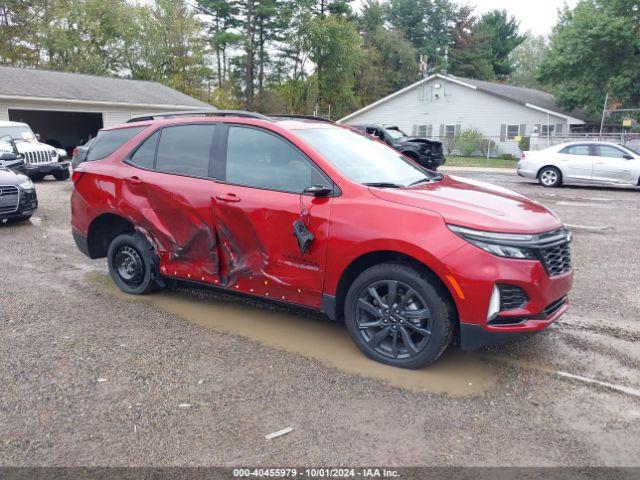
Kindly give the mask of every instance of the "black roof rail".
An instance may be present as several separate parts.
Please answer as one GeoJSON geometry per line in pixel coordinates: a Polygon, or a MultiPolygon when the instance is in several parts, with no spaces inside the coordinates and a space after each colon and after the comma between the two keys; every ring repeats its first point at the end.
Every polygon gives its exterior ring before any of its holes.
{"type": "Polygon", "coordinates": [[[274,114],[270,117],[274,118],[295,119],[310,120],[329,123],[337,123],[334,121],[323,117],[310,115],[294,114],[274,114]]]}
{"type": "Polygon", "coordinates": [[[225,110],[201,109],[199,110],[180,111],[168,112],[164,112],[148,114],[132,117],[127,123],[160,119],[165,118],[172,118],[184,116],[196,116],[213,117],[217,116],[234,117],[243,117],[252,118],[269,121],[273,120],[269,117],[259,113],[240,110],[225,110]]]}

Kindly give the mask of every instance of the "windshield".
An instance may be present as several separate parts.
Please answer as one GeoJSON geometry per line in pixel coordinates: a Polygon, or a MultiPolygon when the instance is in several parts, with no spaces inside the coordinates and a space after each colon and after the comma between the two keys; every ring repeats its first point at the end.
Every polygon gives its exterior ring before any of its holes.
{"type": "Polygon", "coordinates": [[[0,137],[8,135],[15,140],[31,140],[35,138],[33,133],[28,126],[16,125],[18,126],[8,126],[0,127],[0,137]]]}
{"type": "Polygon", "coordinates": [[[407,138],[406,134],[400,130],[395,128],[390,128],[386,130],[388,135],[394,140],[402,139],[403,138],[407,138]]]}
{"type": "Polygon", "coordinates": [[[380,184],[380,186],[390,186],[403,187],[418,183],[422,180],[426,181],[440,179],[440,175],[428,171],[406,159],[398,152],[382,143],[368,136],[356,133],[346,128],[324,128],[296,130],[296,134],[321,154],[324,158],[344,175],[352,181],[363,184],[380,184]]]}
{"type": "Polygon", "coordinates": [[[628,145],[619,145],[622,147],[627,150],[628,150],[632,153],[640,156],[640,152],[634,148],[632,148],[628,145]]]}

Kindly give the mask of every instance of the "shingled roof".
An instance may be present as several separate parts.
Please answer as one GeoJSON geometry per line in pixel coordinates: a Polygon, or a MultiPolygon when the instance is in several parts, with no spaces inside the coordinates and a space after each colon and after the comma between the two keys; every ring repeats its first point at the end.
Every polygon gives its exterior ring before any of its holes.
{"type": "Polygon", "coordinates": [[[554,97],[550,94],[546,92],[534,89],[513,86],[497,82],[491,82],[459,77],[451,75],[449,77],[471,85],[482,91],[495,95],[502,98],[520,103],[524,105],[532,105],[579,119],[586,120],[584,113],[578,109],[569,111],[558,106],[554,97]]]}
{"type": "Polygon", "coordinates": [[[6,97],[10,96],[89,102],[116,103],[159,106],[191,107],[202,108],[211,106],[194,98],[163,85],[155,82],[52,71],[7,67],[0,67],[0,96],[6,97]]]}
{"type": "Polygon", "coordinates": [[[451,75],[433,74],[379,100],[352,113],[339,120],[341,122],[364,112],[389,100],[436,78],[453,82],[471,89],[484,92],[506,100],[515,102],[527,107],[558,114],[580,121],[587,121],[585,114],[581,110],[577,110],[568,111],[557,104],[553,96],[549,93],[538,90],[513,86],[497,82],[484,81],[460,77],[451,75]]]}

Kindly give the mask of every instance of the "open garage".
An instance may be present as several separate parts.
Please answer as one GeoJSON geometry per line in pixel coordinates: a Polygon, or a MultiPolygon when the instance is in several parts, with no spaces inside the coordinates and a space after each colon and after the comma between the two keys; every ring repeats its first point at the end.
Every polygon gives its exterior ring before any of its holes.
{"type": "Polygon", "coordinates": [[[35,133],[39,134],[41,141],[70,152],[74,147],[83,143],[96,134],[100,128],[127,122],[132,116],[160,112],[194,110],[214,107],[163,85],[154,82],[40,70],[6,67],[0,67],[0,119],[27,123],[35,133]]]}
{"type": "Polygon", "coordinates": [[[75,146],[83,144],[89,139],[95,136],[98,130],[103,127],[103,114],[98,112],[75,112],[48,110],[31,110],[9,109],[9,120],[19,122],[27,123],[40,138],[42,142],[57,148],[63,148],[70,154],[75,146]]]}

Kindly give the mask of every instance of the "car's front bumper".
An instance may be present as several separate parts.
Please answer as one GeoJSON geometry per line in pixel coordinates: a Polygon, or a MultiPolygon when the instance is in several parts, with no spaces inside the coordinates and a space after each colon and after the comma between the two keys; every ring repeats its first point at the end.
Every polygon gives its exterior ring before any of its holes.
{"type": "Polygon", "coordinates": [[[568,295],[573,283],[573,271],[550,277],[541,261],[502,258],[488,253],[468,243],[444,259],[450,272],[446,277],[457,306],[460,324],[460,344],[463,350],[473,350],[485,346],[498,344],[531,335],[545,329],[562,315],[568,308],[568,295]],[[515,286],[523,290],[529,298],[522,308],[506,309],[498,313],[499,322],[489,321],[488,316],[490,299],[495,285],[515,286]]]}
{"type": "Polygon", "coordinates": [[[61,162],[42,164],[34,164],[28,163],[25,165],[26,175],[51,175],[69,170],[69,162],[65,161],[61,162]]]}
{"type": "Polygon", "coordinates": [[[27,191],[20,189],[19,192],[19,197],[17,209],[10,212],[0,212],[0,219],[22,218],[33,214],[37,210],[38,204],[37,194],[35,190],[27,191]]]}

